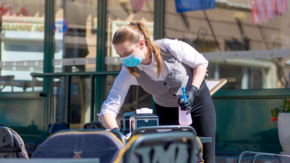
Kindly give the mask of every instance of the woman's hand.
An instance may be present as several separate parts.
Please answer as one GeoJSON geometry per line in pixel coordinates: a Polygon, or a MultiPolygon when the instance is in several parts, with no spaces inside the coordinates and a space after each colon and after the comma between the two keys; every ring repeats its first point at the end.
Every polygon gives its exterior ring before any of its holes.
{"type": "Polygon", "coordinates": [[[186,91],[187,104],[186,102],[185,104],[183,100],[182,102],[179,97],[178,104],[181,108],[181,110],[185,111],[188,110],[187,113],[188,115],[191,112],[193,103],[194,101],[194,99],[198,92],[198,88],[193,85],[192,84],[188,91],[186,91]]]}

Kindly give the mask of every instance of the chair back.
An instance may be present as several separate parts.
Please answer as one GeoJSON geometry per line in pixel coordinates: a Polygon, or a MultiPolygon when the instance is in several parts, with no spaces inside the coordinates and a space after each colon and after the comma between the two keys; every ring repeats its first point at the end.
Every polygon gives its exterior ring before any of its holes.
{"type": "Polygon", "coordinates": [[[80,132],[95,131],[104,131],[113,133],[124,145],[125,147],[126,143],[126,140],[124,136],[120,131],[114,130],[110,131],[112,130],[100,129],[69,129],[67,130],[60,130],[55,133],[55,134],[58,133],[66,132],[75,131],[80,132]]]}
{"type": "Polygon", "coordinates": [[[91,122],[84,124],[84,127],[82,128],[87,129],[105,129],[105,127],[99,122],[91,122]]]}
{"type": "Polygon", "coordinates": [[[4,126],[0,126],[0,158],[27,158],[28,160],[28,155],[26,149],[25,150],[25,145],[21,137],[13,130],[9,128],[4,126]]]}
{"type": "Polygon", "coordinates": [[[117,155],[124,145],[112,132],[106,131],[99,131],[94,130],[90,131],[61,131],[53,135],[41,144],[32,155],[33,158],[99,158],[101,163],[111,163],[111,159],[115,159],[117,155]]]}
{"type": "Polygon", "coordinates": [[[164,163],[196,163],[196,155],[198,152],[196,146],[196,137],[194,134],[187,132],[171,132],[167,133],[156,133],[140,135],[136,135],[132,137],[124,149],[121,150],[117,158],[114,163],[120,163],[118,162],[129,163],[151,163],[155,162],[164,163]]]}
{"type": "MultiPolygon", "coordinates": [[[[186,132],[196,135],[196,132],[194,128],[190,126],[174,125],[164,125],[160,126],[148,126],[140,127],[133,131],[131,137],[136,136],[134,135],[145,134],[159,133],[176,132],[186,132]]],[[[202,146],[203,141],[206,143],[211,141],[211,138],[206,137],[202,137],[202,138],[196,136],[196,147],[198,152],[196,156],[196,162],[202,162],[203,160],[203,154],[202,149],[203,151],[203,144],[202,146]],[[208,140],[209,138],[210,140],[208,140]]]]}
{"type": "Polygon", "coordinates": [[[148,126],[140,127],[134,130],[132,133],[131,137],[135,136],[136,135],[141,134],[158,133],[168,132],[177,131],[187,131],[193,133],[195,136],[196,134],[196,132],[194,128],[190,126],[174,125],[164,125],[160,126],[148,126]]]}
{"type": "Polygon", "coordinates": [[[50,125],[48,125],[49,129],[49,135],[52,135],[58,131],[68,129],[70,129],[68,124],[66,123],[61,123],[63,122],[59,123],[54,123],[50,125]]]}

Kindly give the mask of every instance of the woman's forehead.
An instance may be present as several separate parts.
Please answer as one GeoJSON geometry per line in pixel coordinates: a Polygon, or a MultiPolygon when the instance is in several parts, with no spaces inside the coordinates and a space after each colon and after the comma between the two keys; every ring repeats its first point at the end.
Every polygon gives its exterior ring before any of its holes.
{"type": "Polygon", "coordinates": [[[116,51],[118,54],[122,54],[128,51],[129,50],[133,49],[134,48],[133,44],[132,44],[127,41],[127,42],[122,43],[118,44],[114,44],[114,47],[116,51]]]}

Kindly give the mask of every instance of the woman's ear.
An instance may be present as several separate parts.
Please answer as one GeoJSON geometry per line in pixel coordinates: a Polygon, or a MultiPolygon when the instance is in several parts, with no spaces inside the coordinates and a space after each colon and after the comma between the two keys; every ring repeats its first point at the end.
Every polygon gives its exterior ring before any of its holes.
{"type": "Polygon", "coordinates": [[[146,48],[146,45],[144,40],[143,39],[139,41],[139,45],[141,49],[146,48]]]}

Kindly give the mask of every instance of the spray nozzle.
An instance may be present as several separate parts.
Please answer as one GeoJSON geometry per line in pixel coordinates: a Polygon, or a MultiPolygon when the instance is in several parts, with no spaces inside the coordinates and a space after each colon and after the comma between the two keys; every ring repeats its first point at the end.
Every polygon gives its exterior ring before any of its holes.
{"type": "Polygon", "coordinates": [[[184,103],[187,103],[187,100],[185,91],[185,87],[182,87],[182,92],[183,94],[179,97],[184,100],[184,103]]]}

